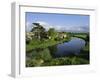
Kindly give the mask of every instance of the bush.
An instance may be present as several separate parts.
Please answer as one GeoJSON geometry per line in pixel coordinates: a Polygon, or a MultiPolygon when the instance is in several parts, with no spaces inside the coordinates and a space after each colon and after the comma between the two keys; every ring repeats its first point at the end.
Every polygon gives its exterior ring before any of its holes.
{"type": "Polygon", "coordinates": [[[45,61],[51,60],[52,57],[48,48],[44,49],[38,52],[37,55],[38,53],[37,58],[42,59],[45,61]]]}
{"type": "Polygon", "coordinates": [[[44,63],[44,60],[40,59],[28,59],[30,60],[26,60],[26,67],[30,67],[41,66],[42,63],[44,63]]]}
{"type": "Polygon", "coordinates": [[[29,61],[28,59],[26,62],[27,65],[25,66],[31,66],[29,67],[34,66],[32,67],[37,66],[38,66],[42,65],[45,61],[49,61],[53,58],[52,57],[48,48],[44,49],[36,49],[31,53],[30,53],[26,56],[29,57],[29,61]]]}
{"type": "Polygon", "coordinates": [[[26,67],[30,67],[39,66],[41,64],[37,61],[39,60],[33,59],[28,59],[30,60],[26,60],[26,67]]]}
{"type": "Polygon", "coordinates": [[[55,58],[48,62],[43,63],[42,66],[51,66],[64,65],[76,65],[85,64],[89,64],[89,61],[86,60],[81,58],[75,57],[66,57],[62,58],[55,58]]]}
{"type": "Polygon", "coordinates": [[[61,38],[57,37],[56,36],[55,41],[58,41],[63,40],[61,38]]]}

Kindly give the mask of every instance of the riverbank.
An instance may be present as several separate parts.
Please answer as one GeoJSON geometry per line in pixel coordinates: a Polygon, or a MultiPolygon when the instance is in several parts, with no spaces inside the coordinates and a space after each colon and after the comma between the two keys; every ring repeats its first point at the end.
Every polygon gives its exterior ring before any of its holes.
{"type": "Polygon", "coordinates": [[[89,44],[90,46],[89,42],[87,42],[84,48],[83,48],[78,56],[85,59],[89,61],[90,59],[90,55],[89,52],[90,54],[90,49],[89,44]]]}
{"type": "Polygon", "coordinates": [[[86,42],[89,41],[89,33],[77,33],[79,34],[75,33],[70,34],[74,37],[80,38],[86,41],[86,42]]]}
{"type": "MultiPolygon", "coordinates": [[[[27,54],[26,54],[28,58],[26,60],[26,66],[29,67],[44,66],[53,66],[60,65],[58,66],[63,65],[78,65],[85,64],[89,64],[89,41],[86,45],[85,44],[84,42],[84,44],[85,46],[82,48],[79,54],[74,54],[74,52],[67,56],[53,57],[56,55],[51,53],[54,52],[55,52],[57,48],[56,49],[57,46],[54,47],[52,46],[51,49],[46,47],[46,44],[47,46],[53,45],[53,44],[48,44],[53,42],[51,41],[46,41],[49,43],[47,44],[46,43],[45,47],[39,49],[35,49],[33,50],[32,48],[32,52],[31,52],[27,54]]],[[[62,42],[61,40],[61,42],[54,42],[55,45],[57,43],[57,44],[61,43],[60,45],[65,44],[63,43],[62,42]]],[[[76,42],[74,41],[72,42],[78,43],[79,43],[79,40],[83,41],[80,39],[76,42]]],[[[74,39],[76,37],[72,38],[71,37],[71,42],[73,38],[75,41],[76,40],[78,39],[74,39]]],[[[65,41],[67,40],[63,40],[64,43],[64,41],[65,41]]],[[[40,47],[40,46],[41,45],[37,46],[40,47]]],[[[64,46],[63,50],[65,48],[64,46]]],[[[62,51],[61,54],[63,54],[62,51]]],[[[67,52],[64,53],[67,54],[67,52]]],[[[61,48],[60,46],[60,48],[59,51],[61,48]]],[[[67,46],[66,49],[68,48],[67,46]]],[[[43,44],[43,42],[41,43],[43,44]]],[[[45,45],[45,41],[44,43],[45,45]]]]}
{"type": "Polygon", "coordinates": [[[50,39],[42,41],[38,40],[33,40],[29,42],[31,43],[27,44],[26,45],[26,53],[33,50],[33,49],[40,48],[45,48],[55,45],[65,42],[67,42],[71,39],[69,38],[65,38],[67,39],[59,40],[50,40],[50,39]]]}

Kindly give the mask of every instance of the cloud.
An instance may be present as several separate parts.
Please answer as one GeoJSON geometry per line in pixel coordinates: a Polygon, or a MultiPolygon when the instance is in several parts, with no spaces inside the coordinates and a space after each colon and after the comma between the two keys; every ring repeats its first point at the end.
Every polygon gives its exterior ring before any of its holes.
{"type": "Polygon", "coordinates": [[[29,32],[32,28],[32,23],[28,22],[26,24],[26,31],[29,32]]]}
{"type": "Polygon", "coordinates": [[[53,28],[54,27],[46,22],[42,21],[36,21],[36,23],[40,23],[38,24],[42,25],[47,31],[49,28],[53,28]]]}
{"type": "Polygon", "coordinates": [[[36,21],[36,23],[40,23],[40,25],[47,25],[49,24],[43,21],[36,21]]]}
{"type": "MultiPolygon", "coordinates": [[[[44,21],[36,21],[36,23],[40,23],[40,25],[41,25],[47,30],[50,28],[55,28],[55,30],[60,31],[73,32],[89,32],[89,27],[87,26],[72,26],[64,25],[66,26],[56,25],[51,25],[48,23],[44,21]]],[[[33,23],[28,22],[26,23],[27,29],[27,31],[30,31],[31,30],[33,25],[31,24],[33,23]]]]}
{"type": "Polygon", "coordinates": [[[42,21],[36,21],[36,23],[40,23],[40,25],[41,25],[45,28],[46,28],[47,31],[49,28],[55,28],[53,29],[60,31],[58,30],[63,30],[64,29],[63,26],[57,25],[52,25],[46,22],[42,21]]]}
{"type": "Polygon", "coordinates": [[[64,29],[66,30],[64,31],[73,32],[89,32],[89,27],[87,26],[72,26],[64,29]]]}

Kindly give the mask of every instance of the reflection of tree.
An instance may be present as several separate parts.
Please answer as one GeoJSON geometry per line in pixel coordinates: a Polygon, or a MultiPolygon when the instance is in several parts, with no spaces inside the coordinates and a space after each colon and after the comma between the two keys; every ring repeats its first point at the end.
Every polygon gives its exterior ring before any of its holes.
{"type": "Polygon", "coordinates": [[[52,46],[48,47],[50,52],[53,57],[55,57],[54,53],[57,51],[57,45],[52,46]]]}
{"type": "Polygon", "coordinates": [[[86,36],[85,42],[85,46],[88,45],[90,39],[88,38],[90,38],[88,33],[86,36]]]}
{"type": "Polygon", "coordinates": [[[86,39],[86,41],[89,41],[89,34],[87,34],[86,39]]]}

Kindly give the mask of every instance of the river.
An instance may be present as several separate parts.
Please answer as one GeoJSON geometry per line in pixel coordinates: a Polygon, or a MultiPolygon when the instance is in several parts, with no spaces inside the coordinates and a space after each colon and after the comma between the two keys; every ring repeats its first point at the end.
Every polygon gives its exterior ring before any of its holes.
{"type": "Polygon", "coordinates": [[[84,46],[85,48],[85,44],[86,42],[82,39],[74,37],[72,37],[70,41],[59,44],[55,45],[45,49],[40,49],[36,50],[38,49],[31,51],[33,52],[29,52],[32,53],[27,55],[29,56],[30,54],[30,57],[35,54],[36,56],[38,53],[42,53],[40,54],[45,53],[47,53],[42,51],[49,49],[48,50],[53,57],[64,57],[70,55],[74,55],[72,54],[77,55],[80,53],[81,49],[83,49],[84,46]]]}
{"type": "Polygon", "coordinates": [[[55,56],[58,57],[66,56],[72,54],[78,55],[79,54],[81,49],[83,49],[84,46],[85,48],[85,41],[83,39],[77,38],[72,38],[69,42],[65,42],[57,45],[55,46],[57,47],[55,52],[54,53],[55,56]]]}

